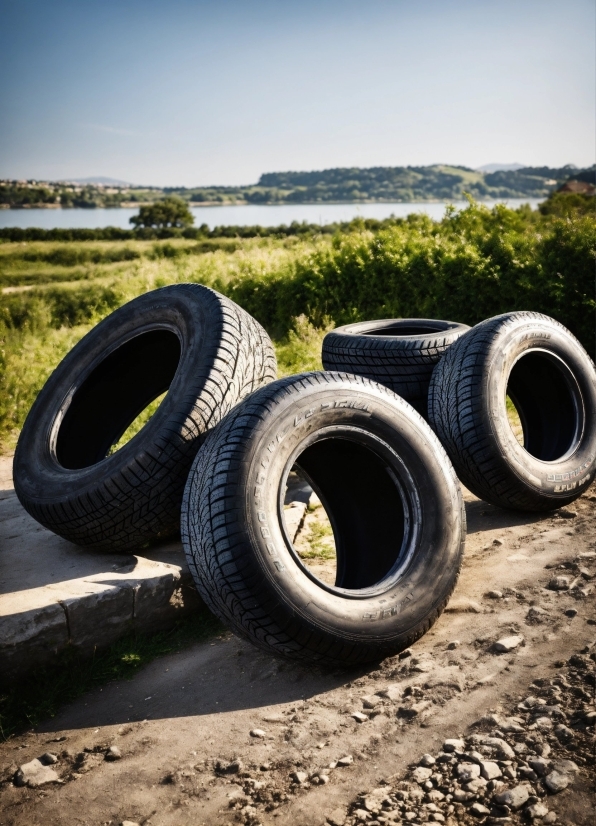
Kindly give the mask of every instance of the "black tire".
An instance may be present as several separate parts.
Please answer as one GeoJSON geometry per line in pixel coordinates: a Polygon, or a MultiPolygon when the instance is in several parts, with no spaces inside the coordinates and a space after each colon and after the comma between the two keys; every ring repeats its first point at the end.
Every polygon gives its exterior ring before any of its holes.
{"type": "Polygon", "coordinates": [[[429,419],[451,459],[462,482],[478,497],[501,507],[532,511],[548,511],[570,503],[582,494],[593,479],[596,454],[596,373],[593,362],[578,341],[563,325],[544,315],[532,312],[515,312],[494,317],[479,324],[451,348],[434,371],[429,394],[429,419]],[[523,446],[516,438],[508,420],[506,405],[507,394],[517,409],[523,430],[523,446]]]}
{"type": "Polygon", "coordinates": [[[282,379],[262,389],[238,406],[207,438],[189,476],[183,501],[181,531],[189,565],[200,593],[213,612],[239,634],[264,649],[290,658],[316,660],[345,665],[377,660],[405,648],[427,631],[442,611],[457,581],[465,537],[465,513],[459,484],[445,452],[425,421],[402,399],[380,385],[357,376],[330,372],[313,372],[282,379]],[[285,481],[295,460],[323,502],[333,526],[337,550],[337,574],[335,587],[321,582],[306,567],[293,548],[282,517],[285,481]]]}
{"type": "Polygon", "coordinates": [[[15,490],[23,506],[38,522],[70,541],[100,550],[118,551],[133,548],[157,538],[173,535],[179,528],[180,507],[186,477],[204,434],[247,394],[276,377],[276,360],[270,339],[258,323],[234,303],[210,289],[196,284],[179,284],[149,292],[124,305],[101,322],[78,343],[53,372],[32,407],[19,438],[14,461],[15,490]],[[137,435],[112,455],[107,453],[137,416],[152,400],[168,391],[154,415],[137,435]]]}
{"type": "Polygon", "coordinates": [[[433,369],[450,346],[471,328],[466,325],[448,321],[428,319],[383,319],[351,324],[337,328],[325,336],[322,347],[322,359],[325,369],[350,372],[376,381],[391,389],[411,404],[426,419],[428,389],[433,369]]]}

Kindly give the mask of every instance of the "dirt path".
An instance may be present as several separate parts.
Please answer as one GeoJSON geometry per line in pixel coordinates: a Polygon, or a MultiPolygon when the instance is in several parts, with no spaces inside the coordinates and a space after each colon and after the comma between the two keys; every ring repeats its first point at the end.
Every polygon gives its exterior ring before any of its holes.
{"type": "Polygon", "coordinates": [[[155,662],[131,681],[111,684],[81,699],[35,732],[1,745],[0,824],[119,824],[124,821],[155,826],[243,823],[316,826],[369,823],[521,823],[533,804],[548,809],[535,822],[593,823],[593,791],[589,779],[591,717],[596,618],[592,577],[596,572],[596,496],[593,488],[562,515],[535,517],[499,510],[467,494],[468,530],[464,570],[448,610],[408,656],[395,657],[365,671],[333,673],[277,661],[231,635],[155,662]],[[54,771],[63,782],[32,788],[14,785],[16,768],[47,752],[55,754],[59,761],[41,771],[54,771]],[[545,760],[573,759],[579,769],[565,768],[567,788],[553,795],[528,762],[545,753],[545,760]],[[482,759],[499,766],[499,780],[481,781],[470,790],[458,767],[482,759]],[[526,790],[525,808],[495,804],[494,795],[521,784],[526,790]],[[517,747],[513,761],[480,740],[492,734],[517,747]],[[427,769],[412,778],[411,769],[426,752],[438,759],[442,771],[427,769]],[[542,717],[517,705],[530,694],[546,709],[542,717]],[[445,738],[478,737],[458,745],[454,755],[441,750],[445,738]],[[521,636],[510,652],[497,653],[495,641],[521,636]],[[113,760],[104,758],[110,746],[117,748],[113,760]],[[551,684],[558,675],[569,688],[551,684]],[[575,665],[563,663],[583,651],[575,665]],[[560,724],[572,734],[559,737],[560,724]]]}

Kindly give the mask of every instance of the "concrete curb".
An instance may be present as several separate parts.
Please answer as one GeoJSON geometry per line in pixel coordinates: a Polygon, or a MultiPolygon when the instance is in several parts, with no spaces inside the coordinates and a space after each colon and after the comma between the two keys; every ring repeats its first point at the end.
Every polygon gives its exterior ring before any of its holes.
{"type": "Polygon", "coordinates": [[[4,683],[22,676],[38,667],[50,664],[57,654],[72,646],[84,653],[103,648],[132,630],[153,631],[170,628],[178,619],[203,605],[189,574],[180,542],[174,542],[144,551],[142,556],[129,554],[101,554],[73,545],[40,526],[23,509],[17,499],[12,482],[12,456],[0,457],[0,679],[4,683]]]}

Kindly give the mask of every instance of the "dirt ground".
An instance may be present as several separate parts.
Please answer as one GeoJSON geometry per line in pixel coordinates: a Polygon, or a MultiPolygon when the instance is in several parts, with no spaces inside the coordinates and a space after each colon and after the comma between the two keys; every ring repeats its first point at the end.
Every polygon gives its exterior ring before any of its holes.
{"type": "Polygon", "coordinates": [[[358,672],[330,672],[278,660],[229,635],[154,662],[129,682],[115,682],[82,698],[35,731],[0,745],[0,824],[8,826],[135,823],[156,826],[194,826],[231,823],[313,826],[445,823],[594,823],[594,653],[596,649],[596,617],[593,581],[596,571],[596,487],[562,513],[536,517],[497,509],[467,494],[468,534],[462,575],[446,613],[410,651],[358,672]],[[41,773],[55,772],[54,781],[34,788],[14,784],[18,767],[49,752],[41,773]]]}

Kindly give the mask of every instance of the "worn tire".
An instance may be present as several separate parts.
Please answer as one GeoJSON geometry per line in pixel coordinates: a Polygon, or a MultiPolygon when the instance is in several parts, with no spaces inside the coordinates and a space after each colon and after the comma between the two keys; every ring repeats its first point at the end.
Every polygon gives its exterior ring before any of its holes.
{"type": "Polygon", "coordinates": [[[38,522],[70,541],[100,550],[126,550],[178,531],[180,507],[186,477],[204,434],[249,393],[276,377],[275,355],[269,337],[257,322],[233,302],[210,289],[196,284],[179,284],[149,292],[124,305],[98,324],[71,350],[49,378],[30,411],[18,441],[14,462],[15,489],[23,506],[38,522]],[[167,394],[153,416],[136,436],[110,456],[107,452],[146,405],[167,390],[167,394]]]}
{"type": "Polygon", "coordinates": [[[427,631],[443,610],[458,578],[465,537],[465,515],[460,488],[448,457],[425,421],[402,399],[380,385],[358,376],[316,371],[276,381],[244,400],[207,438],[191,469],[183,500],[181,530],[188,562],[200,594],[213,612],[239,634],[260,647],[286,657],[344,665],[374,661],[402,650],[427,631]],[[333,524],[338,560],[335,586],[323,583],[308,570],[294,549],[282,518],[285,481],[295,460],[321,499],[333,524]]]}
{"type": "Polygon", "coordinates": [[[466,325],[448,321],[426,319],[384,319],[351,324],[337,328],[325,336],[322,347],[322,359],[325,369],[350,372],[376,381],[391,389],[411,404],[426,418],[428,389],[433,369],[450,346],[471,328],[466,325]]]}
{"type": "Polygon", "coordinates": [[[547,316],[532,312],[515,312],[494,317],[479,324],[449,350],[434,371],[429,392],[429,420],[451,459],[462,482],[477,496],[498,506],[528,511],[548,511],[569,503],[581,495],[593,480],[596,454],[596,373],[593,362],[580,344],[565,327],[547,316]],[[506,394],[510,397],[517,408],[523,429],[524,445],[519,444],[507,419],[506,394]]]}

